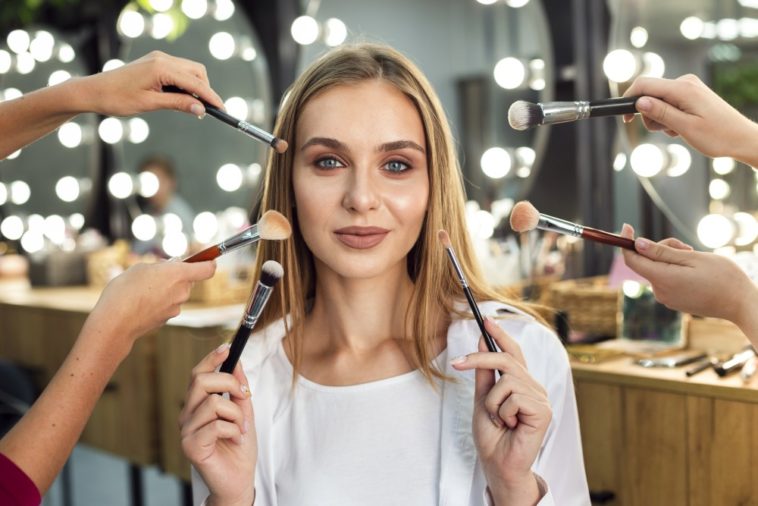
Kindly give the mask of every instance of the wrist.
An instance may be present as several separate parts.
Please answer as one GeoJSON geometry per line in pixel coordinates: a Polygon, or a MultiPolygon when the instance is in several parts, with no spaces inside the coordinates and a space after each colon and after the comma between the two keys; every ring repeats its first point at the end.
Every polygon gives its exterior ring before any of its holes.
{"type": "Polygon", "coordinates": [[[732,157],[741,162],[750,165],[751,167],[758,168],[758,150],[756,147],[758,144],[758,124],[747,118],[744,118],[746,124],[745,128],[740,130],[745,134],[737,138],[734,143],[734,153],[731,154],[732,157]]]}
{"type": "Polygon", "coordinates": [[[494,506],[534,506],[539,502],[546,492],[545,488],[535,474],[531,471],[522,477],[506,481],[502,480],[496,480],[488,481],[488,490],[494,506]]]}
{"type": "Polygon", "coordinates": [[[746,280],[746,288],[742,293],[740,299],[740,309],[736,317],[734,322],[750,340],[754,346],[758,348],[758,286],[748,278],[746,280]]]}
{"type": "Polygon", "coordinates": [[[255,490],[253,488],[252,496],[245,494],[242,496],[234,499],[228,498],[223,498],[213,495],[209,496],[204,506],[251,506],[254,504],[256,496],[255,490]]]}

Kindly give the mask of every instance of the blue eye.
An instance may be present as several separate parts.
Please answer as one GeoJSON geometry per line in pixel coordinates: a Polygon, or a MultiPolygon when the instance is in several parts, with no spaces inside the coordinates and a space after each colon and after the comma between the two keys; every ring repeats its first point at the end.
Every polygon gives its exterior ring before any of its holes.
{"type": "Polygon", "coordinates": [[[315,164],[318,168],[323,169],[332,169],[344,167],[344,166],[340,161],[335,158],[331,157],[325,157],[320,159],[316,160],[315,164]]]}
{"type": "Polygon", "coordinates": [[[411,168],[407,163],[401,161],[395,160],[387,163],[385,165],[386,170],[393,173],[401,173],[411,168]]]}

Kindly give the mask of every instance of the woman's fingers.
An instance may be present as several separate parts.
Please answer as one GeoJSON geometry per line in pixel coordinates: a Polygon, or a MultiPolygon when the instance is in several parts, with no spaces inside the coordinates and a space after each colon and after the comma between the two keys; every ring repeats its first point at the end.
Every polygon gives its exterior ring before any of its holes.
{"type": "Polygon", "coordinates": [[[242,433],[247,432],[243,413],[241,408],[234,402],[220,395],[213,394],[208,396],[183,424],[181,430],[182,436],[188,435],[211,422],[218,419],[237,424],[242,433]]]}
{"type": "Polygon", "coordinates": [[[215,452],[216,445],[219,440],[230,440],[238,444],[242,442],[243,435],[238,425],[234,423],[223,420],[216,420],[203,426],[194,432],[182,437],[182,445],[185,455],[193,462],[202,462],[215,452]]]}

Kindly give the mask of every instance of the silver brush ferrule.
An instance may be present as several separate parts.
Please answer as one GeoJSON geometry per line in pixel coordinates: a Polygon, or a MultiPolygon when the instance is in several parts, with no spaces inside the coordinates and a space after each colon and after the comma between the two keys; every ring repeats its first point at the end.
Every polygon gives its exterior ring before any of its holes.
{"type": "Polygon", "coordinates": [[[452,248],[445,248],[458,277],[463,287],[466,288],[468,287],[468,284],[461,267],[454,252],[452,248]]]}
{"type": "Polygon", "coordinates": [[[272,144],[272,143],[276,138],[275,136],[245,121],[240,120],[237,126],[238,129],[251,136],[268,144],[272,144]]]}
{"type": "Polygon", "coordinates": [[[590,115],[590,103],[587,101],[579,101],[569,102],[548,102],[539,104],[543,113],[542,125],[561,123],[574,121],[588,118],[590,115]]]}
{"type": "Polygon", "coordinates": [[[257,241],[260,237],[257,224],[248,228],[236,235],[220,243],[218,246],[220,254],[224,254],[239,248],[257,241]]]}
{"type": "Polygon", "coordinates": [[[255,290],[248,303],[248,306],[242,320],[242,325],[250,329],[254,328],[255,325],[261,314],[264,307],[273,291],[273,287],[266,286],[259,281],[256,286],[255,290]]]}
{"type": "Polygon", "coordinates": [[[537,228],[543,230],[556,232],[577,237],[581,237],[584,227],[578,224],[540,213],[537,228]]]}

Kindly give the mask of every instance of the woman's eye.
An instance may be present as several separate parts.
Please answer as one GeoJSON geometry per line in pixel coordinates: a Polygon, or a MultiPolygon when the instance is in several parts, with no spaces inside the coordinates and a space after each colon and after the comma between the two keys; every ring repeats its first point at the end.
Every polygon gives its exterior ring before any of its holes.
{"type": "Polygon", "coordinates": [[[400,173],[406,171],[411,167],[407,163],[400,161],[394,161],[386,162],[385,167],[387,171],[394,173],[400,173]]]}
{"type": "Polygon", "coordinates": [[[316,161],[316,167],[323,169],[332,169],[344,167],[344,166],[340,161],[335,158],[331,157],[327,157],[325,158],[321,158],[316,161]]]}

